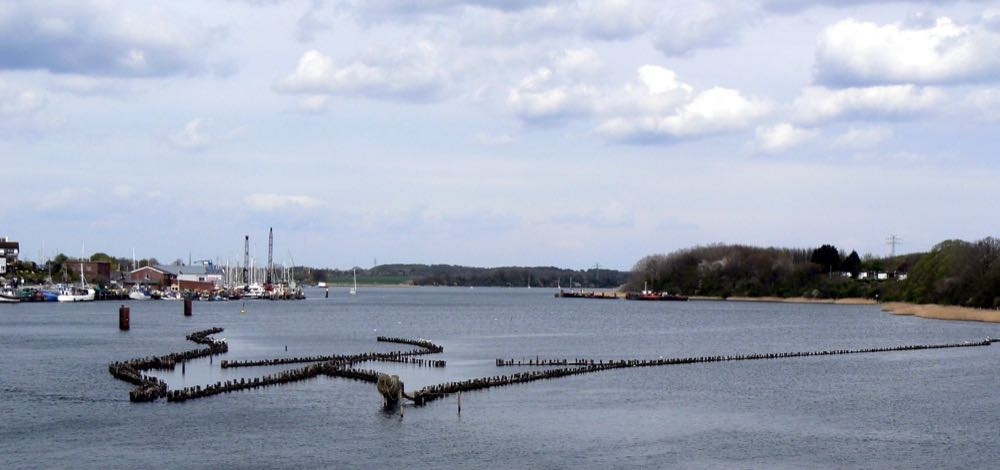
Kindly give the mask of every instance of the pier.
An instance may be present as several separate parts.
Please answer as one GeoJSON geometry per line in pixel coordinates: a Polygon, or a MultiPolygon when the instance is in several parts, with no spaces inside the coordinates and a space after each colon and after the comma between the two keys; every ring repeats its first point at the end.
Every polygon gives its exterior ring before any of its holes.
{"type": "MultiPolygon", "coordinates": [[[[321,375],[377,384],[386,381],[389,376],[376,370],[356,368],[358,364],[366,362],[388,362],[409,364],[419,367],[445,367],[445,361],[424,359],[419,356],[444,352],[444,347],[429,340],[378,336],[375,341],[416,346],[415,349],[384,352],[371,352],[349,355],[327,355],[236,361],[222,360],[219,366],[223,368],[252,367],[310,363],[305,366],[251,379],[242,378],[170,391],[163,381],[141,373],[147,370],[171,370],[177,365],[196,358],[228,353],[228,343],[210,337],[224,330],[217,327],[189,334],[186,339],[208,347],[161,356],[153,356],[109,364],[109,371],[114,378],[136,385],[129,395],[132,402],[148,402],[163,398],[170,402],[179,402],[239,391],[273,386],[311,379],[321,375]]],[[[998,340],[988,338],[984,340],[955,343],[903,345],[867,348],[697,356],[648,359],[539,358],[495,358],[495,367],[543,367],[547,369],[483,377],[428,386],[406,394],[400,381],[400,396],[419,406],[454,394],[615,369],[759,360],[771,360],[856,354],[867,354],[953,348],[989,346],[998,340]]]]}

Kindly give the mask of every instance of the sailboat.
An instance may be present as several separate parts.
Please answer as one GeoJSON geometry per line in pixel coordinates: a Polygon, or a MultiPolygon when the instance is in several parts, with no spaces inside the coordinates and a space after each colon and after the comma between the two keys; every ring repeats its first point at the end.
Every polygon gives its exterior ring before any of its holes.
{"type": "Polygon", "coordinates": [[[140,284],[136,283],[129,291],[129,298],[132,300],[151,300],[152,296],[151,292],[147,289],[143,288],[140,284]]]}
{"type": "Polygon", "coordinates": [[[357,293],[357,285],[356,268],[353,269],[354,284],[352,288],[350,289],[349,294],[352,295],[356,295],[357,293]]]}
{"type": "Polygon", "coordinates": [[[94,301],[96,290],[87,286],[84,276],[82,259],[80,265],[80,287],[72,286],[67,286],[59,292],[57,299],[60,302],[69,302],[94,301]]]}

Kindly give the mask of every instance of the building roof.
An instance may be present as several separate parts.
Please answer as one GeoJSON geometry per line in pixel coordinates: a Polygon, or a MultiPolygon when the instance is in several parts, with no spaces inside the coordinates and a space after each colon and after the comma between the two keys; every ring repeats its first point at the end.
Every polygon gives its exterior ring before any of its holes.
{"type": "Polygon", "coordinates": [[[183,266],[163,265],[156,265],[152,267],[162,272],[169,273],[175,276],[178,276],[182,274],[191,275],[221,274],[220,270],[204,265],[187,265],[183,266]]]}

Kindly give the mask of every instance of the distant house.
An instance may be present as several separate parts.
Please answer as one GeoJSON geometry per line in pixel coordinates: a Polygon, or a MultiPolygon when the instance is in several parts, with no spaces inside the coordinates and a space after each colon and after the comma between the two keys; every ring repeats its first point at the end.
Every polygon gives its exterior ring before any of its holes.
{"type": "Polygon", "coordinates": [[[138,284],[159,287],[168,287],[176,283],[176,274],[159,266],[144,266],[131,271],[127,275],[124,281],[125,284],[130,285],[138,284]]]}
{"type": "Polygon", "coordinates": [[[16,263],[19,252],[19,242],[10,241],[7,237],[0,237],[0,274],[7,273],[7,266],[16,263]]]}
{"type": "Polygon", "coordinates": [[[139,268],[128,273],[128,277],[125,281],[126,284],[140,284],[163,288],[168,288],[176,285],[182,290],[194,290],[198,291],[211,290],[221,287],[223,276],[221,271],[211,266],[199,265],[187,266],[155,265],[139,268]]]}

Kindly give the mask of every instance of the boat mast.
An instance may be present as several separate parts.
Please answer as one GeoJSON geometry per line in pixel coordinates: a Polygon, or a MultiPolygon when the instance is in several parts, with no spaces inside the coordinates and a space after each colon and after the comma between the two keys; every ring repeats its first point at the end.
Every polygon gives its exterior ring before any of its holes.
{"type": "Polygon", "coordinates": [[[245,234],[245,243],[244,258],[242,278],[245,288],[249,287],[249,236],[245,234]]]}
{"type": "Polygon", "coordinates": [[[268,262],[267,267],[266,280],[265,285],[270,287],[273,281],[273,228],[269,228],[268,251],[268,262]]]}

